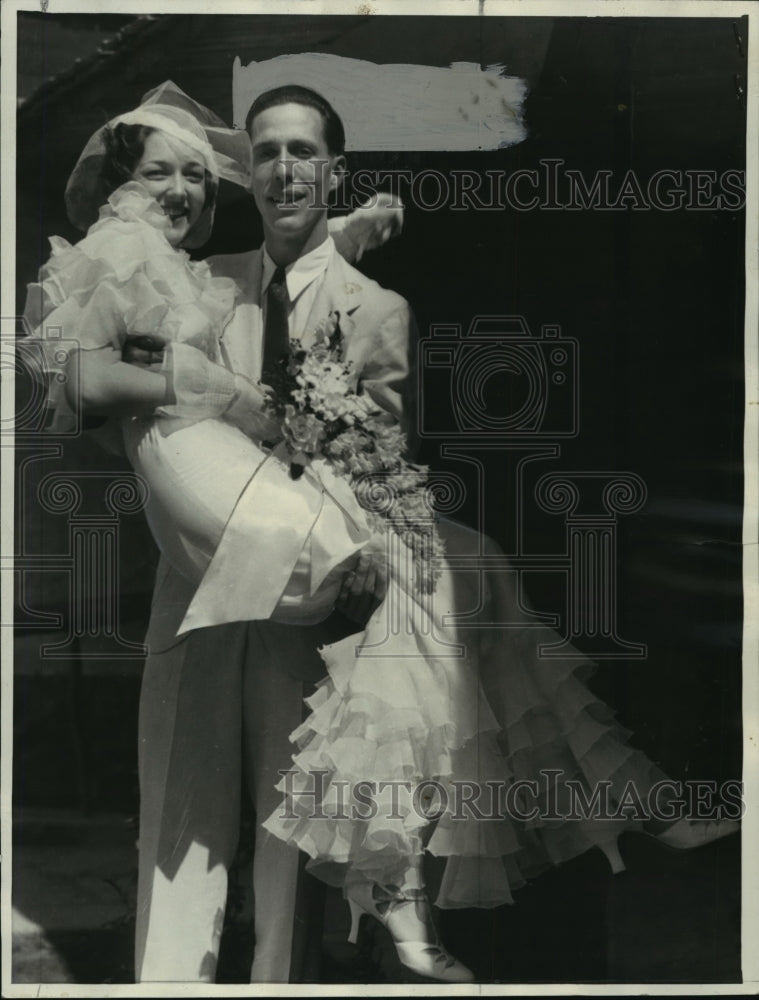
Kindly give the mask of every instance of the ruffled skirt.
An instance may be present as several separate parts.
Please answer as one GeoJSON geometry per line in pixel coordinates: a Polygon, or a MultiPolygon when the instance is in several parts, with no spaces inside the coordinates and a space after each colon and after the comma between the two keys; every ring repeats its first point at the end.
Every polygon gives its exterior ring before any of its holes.
{"type": "MultiPolygon", "coordinates": [[[[290,737],[298,749],[280,785],[282,805],[262,824],[267,831],[310,854],[309,870],[328,883],[341,886],[349,876],[391,885],[402,885],[411,863],[424,849],[447,860],[436,904],[442,907],[494,907],[512,901],[512,891],[541,871],[598,846],[614,857],[616,839],[623,830],[641,826],[640,804],[663,774],[643,754],[627,745],[628,734],[583,683],[594,667],[585,658],[541,658],[539,646],[558,641],[555,633],[528,620],[517,602],[507,570],[444,570],[432,599],[423,599],[411,589],[409,566],[397,552],[387,597],[361,632],[321,650],[329,674],[307,703],[312,713],[290,737]]],[[[483,538],[445,521],[440,525],[450,553],[482,545],[483,538]]]]}

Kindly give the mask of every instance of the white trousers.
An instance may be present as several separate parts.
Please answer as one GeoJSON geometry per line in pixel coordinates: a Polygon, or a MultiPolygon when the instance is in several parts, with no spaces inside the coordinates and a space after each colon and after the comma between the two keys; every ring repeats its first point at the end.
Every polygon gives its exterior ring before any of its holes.
{"type": "MultiPolygon", "coordinates": [[[[137,982],[213,982],[225,909],[228,873],[238,843],[241,787],[243,779],[251,792],[258,819],[264,820],[278,804],[282,795],[275,790],[280,770],[288,767],[292,750],[287,736],[303,720],[303,681],[287,673],[282,665],[297,663],[305,676],[319,676],[324,669],[316,647],[331,638],[322,626],[292,626],[270,621],[199,629],[169,651],[147,659],[142,691],[139,726],[139,768],[141,793],[136,960],[137,982]]],[[[300,976],[291,967],[292,949],[303,950],[299,927],[307,928],[309,913],[295,912],[299,861],[298,851],[262,831],[257,821],[253,876],[256,944],[251,982],[287,982],[300,976]]]]}

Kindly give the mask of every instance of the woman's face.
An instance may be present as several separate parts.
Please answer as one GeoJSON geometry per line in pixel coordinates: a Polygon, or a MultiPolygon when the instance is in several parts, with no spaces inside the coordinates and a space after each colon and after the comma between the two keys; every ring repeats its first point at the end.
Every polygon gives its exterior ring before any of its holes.
{"type": "Polygon", "coordinates": [[[191,148],[163,132],[154,131],[147,136],[142,157],[135,167],[132,175],[133,179],[140,182],[159,203],[171,221],[171,225],[166,235],[172,246],[178,247],[198,220],[203,210],[206,194],[206,180],[205,167],[191,148]]]}

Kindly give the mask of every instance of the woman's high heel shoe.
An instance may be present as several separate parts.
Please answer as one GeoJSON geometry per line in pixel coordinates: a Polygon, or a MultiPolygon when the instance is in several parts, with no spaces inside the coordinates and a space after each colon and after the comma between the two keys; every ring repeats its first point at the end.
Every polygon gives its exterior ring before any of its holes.
{"type": "Polygon", "coordinates": [[[351,928],[348,941],[356,944],[360,919],[364,915],[372,916],[382,924],[390,933],[400,961],[408,969],[421,976],[449,983],[466,983],[475,981],[472,972],[445,950],[440,943],[432,923],[427,896],[423,890],[402,890],[395,886],[381,886],[367,881],[346,887],[345,894],[351,913],[351,928]],[[420,915],[421,908],[426,916],[420,915]]]}
{"type": "Polygon", "coordinates": [[[732,820],[694,820],[682,818],[661,832],[650,834],[662,843],[672,848],[686,850],[700,847],[739,831],[741,824],[732,820]]]}
{"type": "MultiPolygon", "coordinates": [[[[732,820],[694,820],[682,818],[662,831],[643,830],[646,835],[652,837],[672,849],[687,850],[698,848],[739,831],[741,824],[732,820]]],[[[598,847],[606,856],[613,873],[617,874],[625,871],[625,863],[619,851],[618,843],[616,838],[598,842],[598,847]]]]}

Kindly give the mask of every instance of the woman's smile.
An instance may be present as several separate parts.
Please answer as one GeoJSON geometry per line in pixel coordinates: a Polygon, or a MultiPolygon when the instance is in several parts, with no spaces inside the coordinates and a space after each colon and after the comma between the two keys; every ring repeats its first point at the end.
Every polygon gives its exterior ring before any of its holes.
{"type": "Polygon", "coordinates": [[[179,246],[187,236],[202,214],[205,205],[206,191],[205,169],[194,151],[179,141],[156,130],[147,136],[142,157],[134,169],[133,178],[143,185],[163,209],[171,223],[166,235],[172,246],[179,246]]]}

